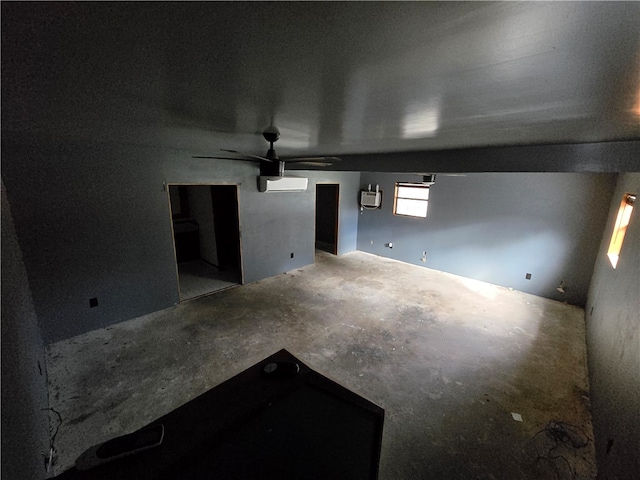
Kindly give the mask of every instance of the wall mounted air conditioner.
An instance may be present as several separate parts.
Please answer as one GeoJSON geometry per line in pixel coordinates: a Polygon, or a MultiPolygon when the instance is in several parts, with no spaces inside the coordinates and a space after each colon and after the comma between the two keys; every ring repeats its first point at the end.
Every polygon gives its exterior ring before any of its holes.
{"type": "Polygon", "coordinates": [[[308,179],[303,177],[287,176],[259,176],[259,192],[298,192],[307,190],[308,179]]]}
{"type": "Polygon", "coordinates": [[[364,207],[376,208],[380,207],[381,201],[381,191],[365,191],[361,191],[361,196],[360,205],[364,207]]]}

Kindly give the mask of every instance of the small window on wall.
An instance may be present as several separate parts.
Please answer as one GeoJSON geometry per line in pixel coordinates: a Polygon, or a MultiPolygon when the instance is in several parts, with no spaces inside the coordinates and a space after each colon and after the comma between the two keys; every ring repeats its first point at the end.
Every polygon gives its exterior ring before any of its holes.
{"type": "Polygon", "coordinates": [[[614,269],[616,268],[624,239],[630,220],[636,198],[636,194],[625,193],[619,208],[612,236],[607,255],[614,269]]]}
{"type": "Polygon", "coordinates": [[[429,186],[422,183],[396,183],[394,202],[394,214],[399,215],[420,218],[426,218],[427,214],[429,195],[429,186]]]}

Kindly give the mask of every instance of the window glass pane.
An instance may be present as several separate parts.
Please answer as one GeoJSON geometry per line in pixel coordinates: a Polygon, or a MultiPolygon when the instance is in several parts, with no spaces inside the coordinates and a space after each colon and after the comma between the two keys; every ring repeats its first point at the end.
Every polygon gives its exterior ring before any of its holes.
{"type": "Polygon", "coordinates": [[[402,215],[406,215],[419,217],[426,218],[427,212],[428,202],[423,200],[419,200],[398,198],[396,202],[396,214],[402,215]]]}
{"type": "Polygon", "coordinates": [[[425,186],[423,187],[411,187],[399,185],[397,192],[397,197],[417,199],[427,200],[429,197],[429,188],[425,186]]]}
{"type": "Polygon", "coordinates": [[[614,269],[616,269],[628,225],[629,225],[635,199],[635,195],[631,194],[625,194],[620,205],[607,254],[614,269]]]}

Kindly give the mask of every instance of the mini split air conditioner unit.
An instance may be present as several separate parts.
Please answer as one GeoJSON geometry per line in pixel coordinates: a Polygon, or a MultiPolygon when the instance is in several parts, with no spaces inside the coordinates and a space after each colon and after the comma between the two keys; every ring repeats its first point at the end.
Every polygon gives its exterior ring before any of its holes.
{"type": "Polygon", "coordinates": [[[287,176],[259,176],[259,192],[298,192],[307,190],[308,179],[303,177],[287,176]]]}
{"type": "Polygon", "coordinates": [[[435,184],[435,180],[436,176],[435,174],[425,174],[427,175],[423,175],[423,184],[430,186],[434,184],[435,184]]]}

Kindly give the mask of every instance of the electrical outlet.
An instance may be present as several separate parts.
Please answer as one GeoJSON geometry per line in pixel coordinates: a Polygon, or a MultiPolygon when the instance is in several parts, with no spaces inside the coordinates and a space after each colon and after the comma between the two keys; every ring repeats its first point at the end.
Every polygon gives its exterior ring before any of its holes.
{"type": "Polygon", "coordinates": [[[427,252],[425,251],[423,251],[422,256],[420,260],[424,263],[426,263],[426,258],[427,252]]]}
{"type": "Polygon", "coordinates": [[[531,273],[526,273],[525,279],[526,278],[528,280],[530,280],[532,276],[531,273]]]}
{"type": "Polygon", "coordinates": [[[89,304],[90,308],[93,308],[98,306],[98,301],[97,297],[96,297],[89,299],[89,304]]]}

